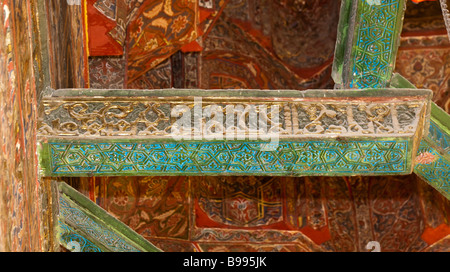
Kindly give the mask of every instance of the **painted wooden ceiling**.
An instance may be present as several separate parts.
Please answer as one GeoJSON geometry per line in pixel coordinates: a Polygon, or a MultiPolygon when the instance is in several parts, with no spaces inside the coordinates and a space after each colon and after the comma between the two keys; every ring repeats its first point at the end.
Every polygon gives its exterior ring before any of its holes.
{"type": "MultiPolygon", "coordinates": [[[[82,182],[72,179],[71,184],[147,239],[165,251],[365,251],[368,241],[379,241],[383,251],[450,251],[450,202],[415,175],[404,176],[368,177],[308,177],[302,178],[268,177],[111,177],[82,178],[82,182]]],[[[111,89],[131,88],[136,89],[183,88],[221,89],[311,89],[334,88],[331,72],[339,11],[339,1],[331,0],[305,1],[284,0],[270,1],[245,0],[155,1],[88,0],[89,60],[89,84],[90,88],[111,89]]],[[[449,79],[450,47],[438,1],[426,1],[418,4],[408,1],[401,42],[395,69],[417,86],[434,90],[433,101],[450,113],[449,79]]]]}

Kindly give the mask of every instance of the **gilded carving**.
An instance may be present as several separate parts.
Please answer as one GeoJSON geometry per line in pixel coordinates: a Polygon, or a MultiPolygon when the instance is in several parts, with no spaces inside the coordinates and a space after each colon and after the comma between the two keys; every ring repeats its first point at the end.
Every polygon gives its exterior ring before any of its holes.
{"type": "Polygon", "coordinates": [[[228,101],[201,101],[199,106],[193,101],[147,100],[133,100],[120,98],[110,98],[106,101],[102,100],[86,100],[72,101],[50,100],[44,101],[44,114],[39,124],[39,136],[143,136],[170,137],[173,130],[183,134],[196,132],[196,126],[191,126],[185,131],[180,126],[180,120],[183,114],[189,114],[188,122],[196,115],[196,107],[200,106],[199,120],[203,135],[232,132],[258,135],[277,132],[280,137],[330,135],[350,136],[365,135],[388,136],[411,134],[415,132],[418,122],[425,107],[425,102],[400,101],[396,102],[360,102],[334,101],[270,102],[264,101],[258,102],[228,101]]]}

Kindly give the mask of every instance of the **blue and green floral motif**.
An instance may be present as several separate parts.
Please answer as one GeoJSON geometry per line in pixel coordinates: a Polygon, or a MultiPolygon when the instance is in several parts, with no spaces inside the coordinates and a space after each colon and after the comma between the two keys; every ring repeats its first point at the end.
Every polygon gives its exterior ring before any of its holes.
{"type": "Polygon", "coordinates": [[[410,173],[409,141],[405,139],[392,140],[314,141],[282,141],[272,150],[264,150],[265,142],[250,142],[237,141],[223,142],[176,142],[164,143],[160,142],[146,143],[141,142],[89,143],[48,143],[51,158],[48,175],[145,175],[178,174],[189,175],[200,174],[219,175],[223,174],[288,175],[332,175],[375,174],[393,174],[410,173]]]}

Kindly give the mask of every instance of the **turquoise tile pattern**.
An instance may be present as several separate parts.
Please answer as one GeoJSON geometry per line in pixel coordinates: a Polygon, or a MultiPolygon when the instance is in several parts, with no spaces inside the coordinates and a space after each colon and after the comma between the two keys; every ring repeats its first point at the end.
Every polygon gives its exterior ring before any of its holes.
{"type": "Polygon", "coordinates": [[[199,174],[212,175],[223,174],[228,175],[340,175],[389,174],[400,174],[410,172],[410,145],[409,140],[399,138],[386,140],[321,141],[283,141],[274,146],[273,150],[264,149],[269,143],[255,141],[205,142],[176,142],[164,143],[139,141],[134,143],[125,141],[112,143],[73,143],[69,142],[49,143],[50,155],[50,175],[59,176],[116,175],[192,175],[199,174]]]}

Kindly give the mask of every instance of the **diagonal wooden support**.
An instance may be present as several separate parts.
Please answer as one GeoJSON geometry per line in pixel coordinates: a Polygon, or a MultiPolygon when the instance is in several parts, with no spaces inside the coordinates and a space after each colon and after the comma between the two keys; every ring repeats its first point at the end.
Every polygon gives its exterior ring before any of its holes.
{"type": "MultiPolygon", "coordinates": [[[[339,32],[335,52],[335,59],[333,65],[333,78],[336,84],[336,88],[349,88],[364,89],[372,87],[379,87],[407,88],[412,89],[416,87],[399,74],[392,74],[399,42],[405,5],[405,1],[397,0],[343,0],[341,7],[341,14],[338,28],[339,32]]],[[[450,200],[450,163],[448,150],[450,117],[432,102],[431,119],[424,134],[424,138],[421,142],[417,157],[414,162],[414,172],[425,180],[450,200]]],[[[391,92],[398,93],[397,89],[391,92]]]]}
{"type": "Polygon", "coordinates": [[[450,199],[450,120],[450,116],[439,107],[433,103],[431,115],[430,126],[428,134],[421,143],[415,163],[414,172],[426,181],[437,190],[443,194],[446,198],[450,199]]]}
{"type": "MultiPolygon", "coordinates": [[[[450,199],[450,116],[438,106],[435,103],[431,103],[431,113],[429,129],[421,143],[415,161],[414,172],[447,198],[450,199]]],[[[391,83],[391,87],[402,88],[414,88],[414,85],[402,76],[398,74],[394,74],[391,83]]]]}
{"type": "Polygon", "coordinates": [[[384,88],[388,86],[393,72],[403,23],[403,17],[406,6],[406,0],[343,0],[341,6],[340,21],[338,27],[338,37],[335,50],[335,59],[333,65],[333,78],[336,84],[336,88],[343,89],[355,88],[356,89],[379,88],[384,88]]]}
{"type": "Polygon", "coordinates": [[[59,211],[58,219],[57,236],[61,245],[67,249],[72,251],[83,252],[158,252],[160,250],[130,228],[118,220],[80,193],[63,182],[58,182],[57,210],[59,211]]]}

